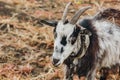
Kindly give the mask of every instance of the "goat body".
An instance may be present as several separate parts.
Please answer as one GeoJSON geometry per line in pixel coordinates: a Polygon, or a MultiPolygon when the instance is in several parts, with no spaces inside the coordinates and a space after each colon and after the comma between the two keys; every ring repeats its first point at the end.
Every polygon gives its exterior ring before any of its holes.
{"type": "Polygon", "coordinates": [[[52,57],[52,61],[54,66],[57,66],[64,63],[66,67],[64,80],[73,80],[73,75],[76,74],[80,77],[82,76],[86,76],[87,78],[87,80],[95,80],[95,78],[96,70],[100,70],[103,67],[110,67],[117,64],[120,65],[120,11],[115,9],[107,9],[100,12],[96,15],[92,17],[88,18],[80,19],[80,21],[78,21],[79,18],[81,14],[85,11],[91,7],[87,7],[83,8],[76,12],[72,19],[70,21],[66,20],[66,15],[68,11],[68,8],[71,3],[68,3],[63,14],[62,20],[58,21],[60,22],[53,21],[55,22],[47,21],[41,21],[44,23],[55,27],[54,32],[55,39],[54,46],[54,51],[52,57]]]}
{"type": "Polygon", "coordinates": [[[117,64],[120,65],[120,23],[119,25],[120,19],[120,12],[119,10],[111,9],[107,9],[102,12],[101,12],[94,17],[89,19],[87,18],[86,20],[86,18],[80,21],[79,24],[80,25],[85,28],[89,30],[92,34],[89,38],[90,38],[90,43],[88,48],[85,54],[82,58],[69,57],[66,63],[67,67],[66,74],[67,75],[66,78],[68,80],[72,80],[72,76],[74,73],[74,72],[80,76],[78,77],[85,76],[86,76],[88,80],[93,80],[95,79],[95,75],[97,68],[98,70],[101,69],[103,67],[110,67],[117,64]],[[112,20],[114,17],[115,21],[117,20],[117,22],[114,22],[112,20]],[[77,63],[75,65],[74,63],[77,59],[77,63]],[[69,74],[69,78],[68,76],[69,74]]]}

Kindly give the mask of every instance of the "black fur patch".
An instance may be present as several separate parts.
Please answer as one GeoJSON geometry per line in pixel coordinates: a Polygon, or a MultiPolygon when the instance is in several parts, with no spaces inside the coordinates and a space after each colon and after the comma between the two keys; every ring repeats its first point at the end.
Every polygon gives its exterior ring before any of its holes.
{"type": "Polygon", "coordinates": [[[67,36],[63,36],[61,42],[60,43],[64,46],[67,44],[66,37],[67,36]]]}
{"type": "Polygon", "coordinates": [[[83,76],[87,76],[87,75],[91,69],[96,63],[95,64],[96,58],[96,52],[97,52],[99,48],[98,43],[98,39],[97,35],[92,35],[90,38],[90,44],[85,55],[80,59],[78,64],[77,67],[77,71],[76,69],[78,76],[79,74],[79,77],[83,76]]]}
{"type": "Polygon", "coordinates": [[[73,32],[70,37],[71,37],[71,44],[73,45],[76,41],[77,38],[80,31],[79,27],[75,27],[73,32]]]}
{"type": "Polygon", "coordinates": [[[79,61],[78,65],[77,70],[76,69],[78,76],[79,74],[79,77],[83,76],[87,76],[87,75],[93,67],[94,65],[95,67],[96,61],[96,53],[99,49],[99,47],[98,43],[99,43],[97,34],[95,29],[91,22],[91,20],[85,19],[87,20],[82,20],[84,21],[79,24],[84,27],[93,33],[92,34],[89,38],[90,38],[90,43],[87,50],[85,54],[79,61]]]}
{"type": "Polygon", "coordinates": [[[92,59],[90,55],[89,56],[85,56],[80,60],[79,61],[78,66],[77,64],[77,68],[76,72],[77,70],[76,74],[77,73],[79,77],[83,76],[87,76],[87,75],[90,70],[92,66],[91,61],[92,63],[92,59]]]}
{"type": "Polygon", "coordinates": [[[92,20],[88,19],[84,19],[83,21],[79,23],[79,25],[85,28],[91,32],[92,34],[96,34],[96,31],[94,26],[93,28],[92,20]]]}
{"type": "Polygon", "coordinates": [[[83,21],[79,23],[82,27],[88,28],[90,24],[90,20],[88,19],[84,19],[83,21]]]}
{"type": "Polygon", "coordinates": [[[60,53],[63,53],[64,51],[63,47],[62,46],[60,53]]]}
{"type": "Polygon", "coordinates": [[[98,13],[95,17],[96,20],[107,19],[115,18],[115,20],[118,19],[120,19],[120,15],[119,17],[120,13],[120,10],[116,9],[109,8],[104,10],[100,12],[99,11],[99,15],[98,13]]]}
{"type": "Polygon", "coordinates": [[[62,24],[66,24],[70,21],[67,20],[62,24]]]}

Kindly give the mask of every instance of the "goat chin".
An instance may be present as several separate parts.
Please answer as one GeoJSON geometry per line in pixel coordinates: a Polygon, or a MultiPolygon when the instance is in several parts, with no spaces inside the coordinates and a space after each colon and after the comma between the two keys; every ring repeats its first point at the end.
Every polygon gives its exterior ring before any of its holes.
{"type": "Polygon", "coordinates": [[[58,67],[62,65],[60,61],[58,63],[53,66],[58,67]]]}

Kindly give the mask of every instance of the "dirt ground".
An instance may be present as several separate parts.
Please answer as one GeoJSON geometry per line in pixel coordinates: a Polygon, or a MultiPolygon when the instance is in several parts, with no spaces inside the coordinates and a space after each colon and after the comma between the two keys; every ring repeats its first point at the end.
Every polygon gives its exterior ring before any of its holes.
{"type": "MultiPolygon", "coordinates": [[[[51,63],[51,57],[53,50],[53,40],[54,42],[53,33],[53,28],[43,24],[39,21],[43,20],[60,20],[66,3],[70,1],[74,4],[70,7],[70,10],[68,18],[71,18],[75,11],[81,7],[90,5],[93,7],[92,9],[87,11],[82,17],[84,16],[93,15],[98,11],[107,8],[111,7],[112,8],[120,9],[120,0],[58,0],[9,0],[0,0],[0,80],[62,80],[63,78],[63,71],[62,67],[57,67],[59,68],[54,67],[51,63]]],[[[120,80],[120,75],[119,77],[118,73],[113,73],[111,71],[108,77],[108,80],[120,80]]],[[[74,80],[78,80],[78,79],[75,75],[74,80]]]]}

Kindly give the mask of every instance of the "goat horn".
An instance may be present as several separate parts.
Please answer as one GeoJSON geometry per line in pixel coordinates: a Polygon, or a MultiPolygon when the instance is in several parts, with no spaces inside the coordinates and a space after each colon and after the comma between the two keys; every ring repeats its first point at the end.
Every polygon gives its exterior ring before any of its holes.
{"type": "Polygon", "coordinates": [[[70,22],[71,24],[75,24],[78,20],[79,18],[82,14],[83,13],[87,10],[91,8],[91,6],[86,6],[88,7],[83,7],[83,8],[78,10],[73,17],[70,22]]]}
{"type": "Polygon", "coordinates": [[[70,1],[66,6],[62,17],[62,21],[65,22],[67,16],[69,5],[70,7],[71,3],[70,1]]]}

